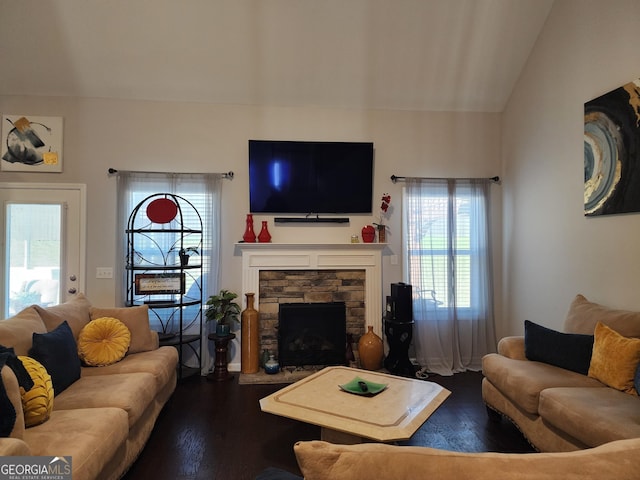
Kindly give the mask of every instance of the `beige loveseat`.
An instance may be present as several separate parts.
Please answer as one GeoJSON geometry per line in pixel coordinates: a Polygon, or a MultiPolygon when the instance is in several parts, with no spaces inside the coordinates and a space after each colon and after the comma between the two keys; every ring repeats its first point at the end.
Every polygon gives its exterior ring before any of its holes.
{"type": "MultiPolygon", "coordinates": [[[[588,375],[557,366],[564,361],[572,362],[578,354],[573,351],[571,342],[604,330],[598,323],[609,326],[611,330],[627,338],[619,338],[618,346],[630,344],[633,350],[640,342],[632,337],[640,337],[640,313],[612,309],[589,301],[579,294],[570,306],[558,344],[551,345],[546,354],[560,362],[531,361],[531,351],[537,347],[528,339],[526,347],[530,350],[525,353],[525,337],[506,337],[499,342],[497,353],[484,356],[482,394],[488,408],[508,418],[517,426],[536,449],[543,452],[562,452],[589,448],[620,440],[640,437],[640,399],[632,384],[625,387],[627,391],[611,387],[611,382],[603,382],[602,376],[593,371],[599,336],[595,334],[588,375]]],[[[607,352],[600,350],[599,361],[609,362],[610,375],[625,370],[633,376],[623,361],[623,347],[619,346],[607,352]]],[[[639,462],[636,442],[636,451],[628,455],[633,462],[639,462]]],[[[640,470],[636,470],[639,479],[640,470]]]]}
{"type": "Polygon", "coordinates": [[[147,306],[124,309],[103,309],[93,307],[84,295],[79,294],[72,301],[49,308],[33,306],[8,319],[0,321],[0,344],[14,349],[16,355],[28,356],[34,333],[45,336],[38,339],[46,339],[49,333],[60,331],[62,323],[66,321],[76,341],[82,328],[92,320],[102,317],[118,318],[127,326],[131,334],[131,342],[126,356],[112,365],[96,367],[81,366],[80,376],[64,389],[58,387],[53,400],[53,411],[44,423],[25,428],[18,380],[12,369],[5,366],[1,372],[4,388],[16,411],[15,427],[8,438],[0,438],[0,456],[70,456],[72,460],[72,476],[73,480],[106,479],[117,479],[123,476],[142,450],[151,433],[158,415],[176,387],[178,355],[174,347],[159,347],[157,334],[149,329],[147,306]]]}

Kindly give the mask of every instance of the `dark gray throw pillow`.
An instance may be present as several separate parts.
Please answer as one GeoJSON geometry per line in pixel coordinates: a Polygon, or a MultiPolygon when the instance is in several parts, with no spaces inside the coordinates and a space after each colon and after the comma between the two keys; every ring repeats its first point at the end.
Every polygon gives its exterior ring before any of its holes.
{"type": "Polygon", "coordinates": [[[32,340],[32,347],[29,352],[29,356],[41,363],[45,368],[51,377],[53,387],[55,396],[63,391],[74,382],[80,378],[81,370],[81,363],[78,355],[76,342],[71,329],[66,320],[65,321],[49,333],[41,334],[33,333],[32,340]]]}
{"type": "Polygon", "coordinates": [[[528,360],[537,361],[549,364],[586,375],[588,374],[593,347],[594,335],[572,334],[555,331],[525,319],[525,355],[528,360]]]}

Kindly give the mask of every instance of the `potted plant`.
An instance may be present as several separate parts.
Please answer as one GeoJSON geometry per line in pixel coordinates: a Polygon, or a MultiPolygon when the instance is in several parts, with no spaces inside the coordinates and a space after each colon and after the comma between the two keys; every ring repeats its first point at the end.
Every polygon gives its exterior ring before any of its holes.
{"type": "Polygon", "coordinates": [[[197,254],[199,253],[197,247],[187,247],[185,248],[181,248],[178,253],[179,254],[180,262],[181,265],[184,266],[188,265],[190,255],[193,254],[197,254]]]}
{"type": "Polygon", "coordinates": [[[210,296],[206,303],[207,307],[205,314],[207,321],[216,321],[216,334],[221,335],[228,335],[230,332],[230,324],[233,322],[238,322],[238,316],[241,311],[240,306],[234,301],[238,295],[223,288],[217,295],[210,296]]]}

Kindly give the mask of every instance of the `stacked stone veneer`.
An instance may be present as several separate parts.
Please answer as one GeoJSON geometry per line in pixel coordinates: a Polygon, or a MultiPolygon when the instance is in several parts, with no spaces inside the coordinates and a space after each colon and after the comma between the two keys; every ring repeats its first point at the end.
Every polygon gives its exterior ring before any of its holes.
{"type": "Polygon", "coordinates": [[[355,344],[352,348],[356,349],[358,339],[365,333],[365,270],[344,270],[262,270],[259,274],[259,295],[258,304],[260,323],[260,351],[267,350],[276,355],[278,351],[278,342],[277,335],[279,303],[310,303],[345,302],[346,308],[346,325],[347,333],[352,333],[355,344]]]}

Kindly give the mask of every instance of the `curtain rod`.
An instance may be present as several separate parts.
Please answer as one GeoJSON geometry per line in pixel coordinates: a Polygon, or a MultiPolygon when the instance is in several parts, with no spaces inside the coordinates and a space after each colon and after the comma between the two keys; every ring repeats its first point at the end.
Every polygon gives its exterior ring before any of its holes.
{"type": "MultiPolygon", "coordinates": [[[[407,178],[428,179],[436,180],[441,179],[445,179],[447,178],[427,177],[408,177],[392,175],[391,176],[390,178],[393,183],[395,183],[398,181],[403,181],[407,178]]],[[[490,180],[496,183],[500,182],[500,177],[498,176],[493,176],[495,177],[490,177],[486,180],[490,180]]],[[[458,180],[471,180],[471,178],[466,179],[462,178],[458,178],[458,180]]]]}
{"type": "MultiPolygon", "coordinates": [[[[110,175],[114,175],[120,172],[127,173],[134,173],[155,174],[165,174],[170,172],[164,172],[142,171],[118,170],[119,169],[109,168],[107,173],[110,175]]],[[[234,171],[230,171],[225,173],[217,173],[223,178],[233,179],[234,175],[234,171]]],[[[201,172],[196,173],[184,173],[192,175],[205,174],[201,172]]]]}

